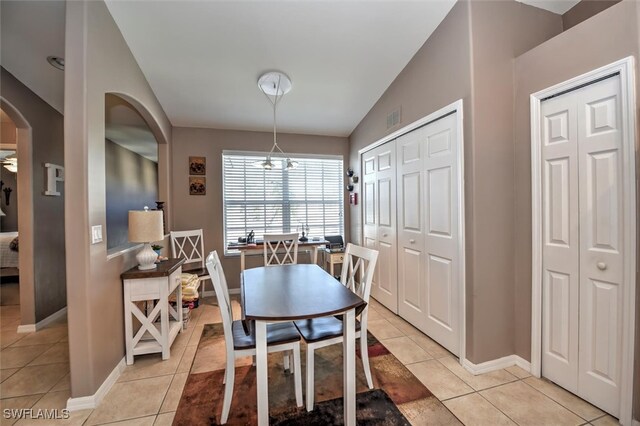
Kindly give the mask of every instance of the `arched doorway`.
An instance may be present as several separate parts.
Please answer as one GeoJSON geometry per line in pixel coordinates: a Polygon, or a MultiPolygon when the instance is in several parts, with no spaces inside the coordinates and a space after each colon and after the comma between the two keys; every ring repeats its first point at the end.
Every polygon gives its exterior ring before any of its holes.
{"type": "Polygon", "coordinates": [[[16,145],[19,168],[17,175],[17,185],[20,189],[17,195],[17,204],[20,217],[18,224],[19,246],[18,263],[20,287],[20,323],[17,332],[31,332],[36,331],[34,268],[33,186],[32,153],[32,128],[23,115],[10,103],[0,96],[0,108],[16,126],[16,145]]]}

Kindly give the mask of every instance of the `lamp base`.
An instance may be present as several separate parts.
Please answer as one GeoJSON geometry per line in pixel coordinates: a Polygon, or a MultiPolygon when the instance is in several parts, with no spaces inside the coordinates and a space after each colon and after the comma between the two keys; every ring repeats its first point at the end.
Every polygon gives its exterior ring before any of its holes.
{"type": "Polygon", "coordinates": [[[157,268],[157,266],[155,262],[158,256],[156,252],[151,248],[151,243],[145,243],[143,249],[137,253],[136,258],[139,264],[138,269],[141,270],[149,270],[157,268]]]}

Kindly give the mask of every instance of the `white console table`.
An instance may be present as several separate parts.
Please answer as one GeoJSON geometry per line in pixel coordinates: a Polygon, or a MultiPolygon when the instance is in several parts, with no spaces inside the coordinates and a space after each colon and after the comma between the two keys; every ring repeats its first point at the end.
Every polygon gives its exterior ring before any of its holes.
{"type": "Polygon", "coordinates": [[[124,287],[125,334],[126,342],[126,365],[132,365],[134,355],[154,353],[162,353],[162,360],[170,359],[170,347],[178,333],[182,333],[182,293],[181,278],[183,259],[170,259],[158,264],[157,269],[140,271],[137,266],[121,274],[124,287]],[[169,304],[169,295],[176,291],[177,310],[169,304]],[[137,318],[141,325],[134,336],[133,317],[137,318]],[[146,313],[139,309],[140,302],[144,302],[146,313]]]}

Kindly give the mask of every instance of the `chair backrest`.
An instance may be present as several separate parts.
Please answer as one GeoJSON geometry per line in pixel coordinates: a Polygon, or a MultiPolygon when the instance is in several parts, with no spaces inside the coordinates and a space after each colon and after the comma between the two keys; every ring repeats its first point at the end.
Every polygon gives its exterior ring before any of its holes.
{"type": "Polygon", "coordinates": [[[231,305],[228,290],[226,278],[218,255],[216,251],[212,251],[206,258],[206,266],[211,280],[213,284],[219,307],[222,319],[225,340],[228,354],[232,352],[234,347],[232,331],[232,324],[233,318],[231,305]]]}
{"type": "Polygon", "coordinates": [[[297,264],[298,250],[298,233],[290,233],[288,234],[265,234],[263,237],[263,248],[265,266],[276,264],[278,265],[287,264],[297,264]],[[281,250],[281,254],[277,252],[281,250]]]}
{"type": "Polygon", "coordinates": [[[371,288],[372,280],[378,256],[378,251],[348,243],[346,248],[343,260],[341,279],[341,283],[359,296],[368,304],[371,288]]]}
{"type": "Polygon", "coordinates": [[[172,257],[185,259],[185,265],[193,263],[199,263],[200,268],[204,268],[205,258],[203,236],[203,232],[201,228],[196,230],[182,231],[171,231],[172,257]]]}

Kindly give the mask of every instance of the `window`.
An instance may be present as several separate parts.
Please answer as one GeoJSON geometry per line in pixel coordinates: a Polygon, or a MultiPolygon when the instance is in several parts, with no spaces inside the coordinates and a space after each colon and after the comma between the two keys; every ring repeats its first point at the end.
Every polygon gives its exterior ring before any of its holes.
{"type": "Polygon", "coordinates": [[[229,243],[238,241],[239,237],[246,236],[252,229],[259,240],[266,233],[302,232],[302,224],[309,225],[309,236],[344,235],[343,173],[343,157],[333,156],[290,157],[299,163],[298,167],[292,170],[276,169],[268,171],[255,167],[253,163],[264,159],[265,153],[230,152],[224,151],[223,156],[224,225],[225,251],[229,243]]]}

